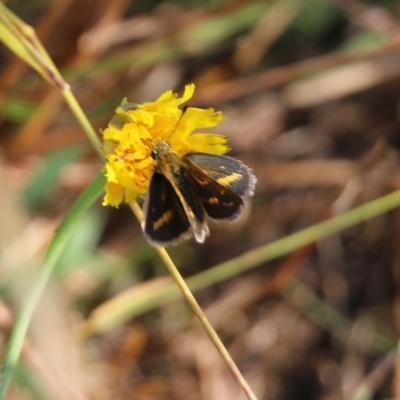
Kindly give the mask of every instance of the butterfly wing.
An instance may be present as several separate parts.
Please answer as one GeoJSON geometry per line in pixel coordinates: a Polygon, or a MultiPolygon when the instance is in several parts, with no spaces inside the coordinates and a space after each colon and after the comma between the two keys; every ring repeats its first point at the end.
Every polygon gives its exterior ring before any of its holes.
{"type": "Polygon", "coordinates": [[[142,225],[143,230],[149,241],[156,246],[162,246],[177,243],[194,235],[195,239],[199,242],[203,242],[208,232],[208,228],[205,217],[205,212],[212,218],[218,220],[233,220],[238,217],[245,203],[243,197],[247,195],[252,195],[256,180],[250,169],[239,161],[230,157],[201,153],[190,153],[182,158],[182,163],[170,162],[157,163],[159,170],[154,172],[150,184],[144,207],[145,216],[142,225]]]}
{"type": "Polygon", "coordinates": [[[250,169],[240,161],[232,157],[201,153],[190,153],[185,157],[198,166],[205,174],[241,197],[254,195],[253,194],[256,182],[256,178],[250,169]]]}
{"type": "Polygon", "coordinates": [[[144,219],[142,225],[144,233],[150,243],[156,246],[162,246],[175,243],[185,239],[191,236],[191,227],[183,206],[174,188],[165,176],[155,171],[152,177],[143,208],[144,212],[144,219]]]}
{"type": "MultiPolygon", "coordinates": [[[[246,191],[233,190],[231,185],[227,184],[228,178],[233,172],[227,172],[226,165],[217,164],[218,160],[212,154],[208,160],[209,154],[192,153],[184,157],[184,161],[187,165],[195,185],[197,195],[201,200],[203,206],[206,212],[212,219],[219,220],[233,220],[238,217],[244,205],[244,201],[241,195],[236,192],[243,193],[246,191]],[[201,164],[196,163],[200,159],[201,164]],[[219,180],[224,182],[225,184],[220,183],[219,180]]],[[[225,157],[220,157],[224,162],[225,157]]]]}
{"type": "Polygon", "coordinates": [[[173,187],[180,200],[191,227],[192,232],[197,242],[201,243],[204,242],[205,238],[209,233],[209,231],[206,220],[206,213],[201,200],[197,195],[196,186],[191,170],[187,168],[187,164],[180,163],[178,168],[166,169],[165,174],[173,187]]]}

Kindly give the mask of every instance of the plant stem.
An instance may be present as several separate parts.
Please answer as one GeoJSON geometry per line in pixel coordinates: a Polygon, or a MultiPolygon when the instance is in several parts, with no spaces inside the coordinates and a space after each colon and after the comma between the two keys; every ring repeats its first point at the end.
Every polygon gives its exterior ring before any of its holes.
{"type": "MultiPolygon", "coordinates": [[[[205,330],[219,353],[249,400],[257,400],[257,398],[231,357],[229,353],[222,342],[203,311],[179,272],[166,250],[162,247],[157,247],[156,250],[160,256],[173,278],[191,307],[195,314],[199,319],[205,330]]],[[[131,206],[131,207],[140,224],[143,218],[143,214],[141,209],[135,201],[131,206]]]]}

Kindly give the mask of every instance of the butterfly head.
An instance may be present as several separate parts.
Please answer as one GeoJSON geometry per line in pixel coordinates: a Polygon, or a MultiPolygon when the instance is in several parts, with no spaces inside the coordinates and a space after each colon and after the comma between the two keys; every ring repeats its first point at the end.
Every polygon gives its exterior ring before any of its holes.
{"type": "Polygon", "coordinates": [[[155,170],[161,173],[167,173],[167,171],[175,171],[179,169],[181,163],[179,157],[170,144],[165,141],[161,139],[151,144],[151,157],[156,163],[155,170]]]}
{"type": "Polygon", "coordinates": [[[152,143],[150,148],[151,152],[150,154],[152,159],[156,161],[163,155],[172,151],[172,148],[170,144],[165,141],[161,139],[158,140],[152,143]]]}

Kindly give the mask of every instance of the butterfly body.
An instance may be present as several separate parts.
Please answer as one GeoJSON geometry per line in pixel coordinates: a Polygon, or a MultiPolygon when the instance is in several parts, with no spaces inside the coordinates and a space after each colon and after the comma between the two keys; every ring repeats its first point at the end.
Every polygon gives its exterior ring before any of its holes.
{"type": "Polygon", "coordinates": [[[240,214],[245,204],[244,197],[252,195],[256,180],[250,169],[234,158],[204,153],[189,153],[180,157],[167,142],[160,140],[152,144],[152,156],[156,163],[145,202],[144,207],[145,216],[142,225],[143,230],[150,243],[156,246],[163,246],[177,243],[193,236],[197,242],[202,243],[209,232],[206,215],[215,220],[235,220],[240,214]]]}

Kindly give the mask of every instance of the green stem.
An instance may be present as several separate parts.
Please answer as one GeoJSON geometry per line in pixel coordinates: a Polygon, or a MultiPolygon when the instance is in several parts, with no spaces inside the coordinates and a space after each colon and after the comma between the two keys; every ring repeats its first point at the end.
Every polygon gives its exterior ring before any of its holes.
{"type": "MultiPolygon", "coordinates": [[[[83,215],[104,190],[105,179],[103,175],[99,175],[81,195],[68,212],[57,231],[48,249],[42,265],[34,282],[16,319],[5,356],[0,384],[0,400],[5,398],[11,379],[19,358],[31,318],[46,285],[55,267],[62,252],[76,227],[83,215]]],[[[61,88],[62,95],[98,154],[103,158],[100,141],[83,111],[76,99],[51,59],[36,36],[33,28],[26,24],[2,4],[0,2],[0,39],[17,55],[38,71],[42,76],[57,87],[61,88]]]]}
{"type": "Polygon", "coordinates": [[[104,159],[104,154],[102,150],[101,143],[93,128],[82,109],[80,105],[71,91],[67,89],[62,91],[62,94],[65,100],[78,121],[80,125],[85,132],[87,136],[93,147],[99,155],[101,159],[104,159]]]}
{"type": "MultiPolygon", "coordinates": [[[[159,246],[156,250],[179,288],[208,335],[210,339],[230,370],[236,380],[249,400],[257,400],[257,398],[244,377],[235,363],[211,324],[184,280],[178,270],[165,248],[159,246]]],[[[139,222],[143,220],[143,213],[136,201],[131,207],[139,222]]]]}
{"type": "Polygon", "coordinates": [[[195,278],[190,278],[186,280],[192,290],[197,290],[225,280],[245,271],[251,269],[260,264],[285,255],[306,245],[322,239],[336,233],[389,211],[400,206],[400,190],[396,191],[360,206],[340,215],[319,223],[266,245],[249,251],[234,259],[222,263],[215,267],[198,274],[195,278]]]}
{"type": "MultiPolygon", "coordinates": [[[[342,214],[260,247],[248,251],[233,259],[226,261],[187,279],[186,283],[192,291],[200,290],[226,280],[269,261],[285,255],[297,249],[377,216],[400,206],[400,189],[342,214]]],[[[139,315],[156,307],[162,302],[179,298],[179,292],[172,282],[159,288],[156,293],[145,292],[140,294],[132,293],[132,300],[126,301],[126,293],[122,293],[94,310],[87,322],[91,326],[87,330],[92,332],[109,330],[129,319],[139,315]]]]}
{"type": "Polygon", "coordinates": [[[39,301],[45,287],[58,261],[61,254],[81,219],[87,211],[104,190],[104,176],[100,173],[77,200],[66,215],[56,233],[45,256],[44,261],[35,281],[31,287],[31,290],[26,297],[24,305],[15,322],[5,356],[1,377],[0,388],[0,400],[4,400],[12,378],[13,373],[17,364],[32,315],[39,301]]]}

